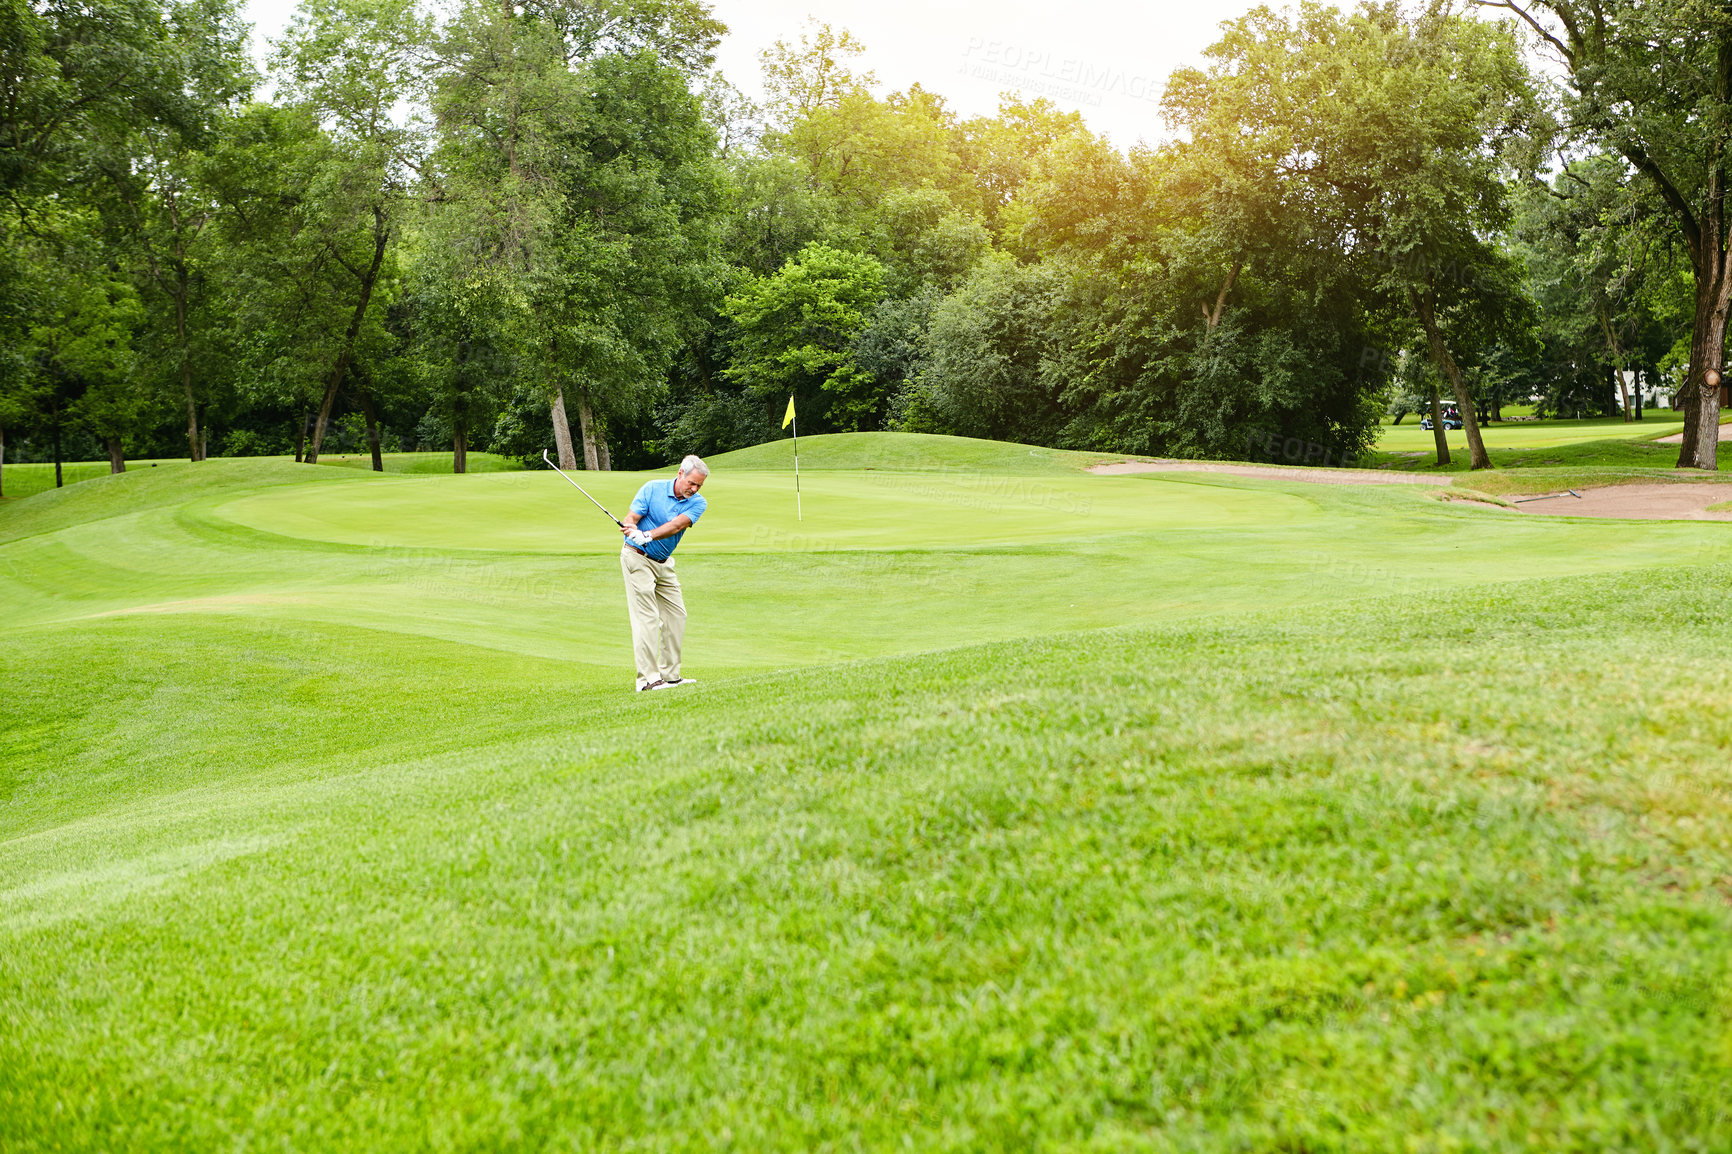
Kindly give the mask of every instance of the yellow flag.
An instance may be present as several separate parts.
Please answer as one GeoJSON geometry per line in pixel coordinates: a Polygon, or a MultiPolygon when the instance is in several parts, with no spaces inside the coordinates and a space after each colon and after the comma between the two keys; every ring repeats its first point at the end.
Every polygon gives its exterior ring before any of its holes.
{"type": "Polygon", "coordinates": [[[794,397],[791,395],[781,427],[786,429],[795,418],[795,414],[794,397]]]}

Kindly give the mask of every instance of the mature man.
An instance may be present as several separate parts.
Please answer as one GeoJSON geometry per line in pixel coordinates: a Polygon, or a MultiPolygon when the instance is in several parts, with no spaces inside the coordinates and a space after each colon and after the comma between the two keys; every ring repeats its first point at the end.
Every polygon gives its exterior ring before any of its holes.
{"type": "Polygon", "coordinates": [[[685,530],[695,524],[708,506],[699,492],[709,473],[708,466],[694,454],[683,458],[675,479],[647,481],[636,494],[624,523],[625,544],[621,555],[633,640],[638,692],[663,689],[690,682],[681,676],[681,652],[686,614],[672,556],[685,530]]]}

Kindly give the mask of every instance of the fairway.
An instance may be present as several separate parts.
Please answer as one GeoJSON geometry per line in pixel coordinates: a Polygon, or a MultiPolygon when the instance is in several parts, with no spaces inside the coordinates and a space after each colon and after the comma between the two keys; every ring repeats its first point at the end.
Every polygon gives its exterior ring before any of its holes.
{"type": "MultiPolygon", "coordinates": [[[[1487,449],[1538,450],[1599,441],[1648,441],[1678,433],[1682,430],[1683,412],[1666,409],[1648,409],[1640,422],[1626,422],[1619,418],[1597,418],[1578,420],[1495,422],[1479,426],[1487,449]]],[[[1435,433],[1420,427],[1417,417],[1398,425],[1385,425],[1380,430],[1375,449],[1387,452],[1435,453],[1435,433]]],[[[1452,429],[1444,431],[1452,453],[1467,451],[1465,430],[1452,429]]]]}
{"type": "MultiPolygon", "coordinates": [[[[1264,1150],[1717,1148],[1732,1122],[1730,709],[1732,525],[1539,518],[1433,496],[1426,485],[1338,486],[1203,473],[1090,476],[1095,456],[946,438],[880,434],[801,439],[804,519],[796,521],[786,441],[712,459],[708,514],[679,548],[692,688],[634,696],[616,530],[549,471],[387,475],[253,459],[127,473],[0,506],[0,1140],[0,1149],[975,1149],[1264,1150]]],[[[617,515],[650,473],[579,477],[617,515]]]]}

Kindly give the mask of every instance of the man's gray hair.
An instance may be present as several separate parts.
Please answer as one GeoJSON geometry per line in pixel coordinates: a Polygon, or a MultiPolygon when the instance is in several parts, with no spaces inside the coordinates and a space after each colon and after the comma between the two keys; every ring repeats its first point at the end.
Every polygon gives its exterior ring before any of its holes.
{"type": "Polygon", "coordinates": [[[709,468],[702,459],[695,455],[686,455],[681,462],[678,471],[680,475],[692,473],[700,477],[707,477],[710,472],[709,468]]]}

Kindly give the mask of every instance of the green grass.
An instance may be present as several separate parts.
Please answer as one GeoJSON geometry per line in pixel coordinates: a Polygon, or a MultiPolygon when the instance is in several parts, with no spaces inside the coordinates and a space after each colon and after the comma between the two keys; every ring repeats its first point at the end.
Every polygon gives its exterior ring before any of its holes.
{"type": "MultiPolygon", "coordinates": [[[[449,452],[430,452],[426,453],[381,453],[381,462],[386,473],[415,474],[451,474],[453,465],[453,454],[449,452]]],[[[521,470],[523,465],[515,458],[489,453],[471,452],[466,454],[465,464],[467,473],[480,473],[521,470]]],[[[321,456],[318,464],[371,471],[371,457],[369,453],[354,454],[326,454],[321,456]]]]}
{"type": "MultiPolygon", "coordinates": [[[[1645,441],[1682,432],[1683,413],[1661,409],[1646,411],[1642,422],[1626,422],[1621,418],[1496,422],[1481,426],[1482,435],[1489,450],[1537,451],[1604,441],[1645,441]]],[[[1435,453],[1434,432],[1421,428],[1417,419],[1410,418],[1398,426],[1384,425],[1376,448],[1381,452],[1435,453]]],[[[1466,452],[1465,432],[1461,430],[1445,430],[1451,451],[1466,452]]],[[[1677,454],[1677,446],[1669,446],[1673,456],[1677,454]]]]}
{"type": "MultiPolygon", "coordinates": [[[[800,444],[800,468],[804,471],[902,471],[937,472],[960,476],[978,473],[1001,475],[1039,474],[1073,476],[1078,469],[1097,462],[1123,460],[1125,455],[1066,451],[977,439],[921,434],[846,433],[805,438],[800,444]]],[[[719,471],[793,471],[794,442],[790,436],[713,458],[707,462],[719,471]]]]}
{"type": "MultiPolygon", "coordinates": [[[[1724,1148],[1732,1096],[1732,763],[1732,609],[1732,540],[1720,525],[1581,521],[1438,503],[1404,487],[1338,488],[1205,475],[1090,477],[1016,447],[884,439],[801,444],[818,460],[801,525],[774,456],[715,460],[710,512],[678,554],[692,615],[687,690],[632,696],[618,573],[605,523],[550,473],[394,478],[249,460],[102,480],[0,509],[0,1067],[0,1149],[626,1149],[1572,1150],[1724,1148]]],[[[616,500],[642,478],[596,477],[616,500]]]]}
{"type": "MultiPolygon", "coordinates": [[[[6,463],[3,472],[4,499],[8,501],[19,499],[56,488],[53,463],[34,463],[20,464],[6,463]]],[[[108,461],[95,462],[62,462],[62,482],[66,486],[111,475],[108,461]]],[[[182,459],[128,461],[128,470],[140,470],[158,468],[177,468],[189,463],[182,459]]]]}
{"type": "MultiPolygon", "coordinates": [[[[1484,431],[1488,452],[1499,479],[1480,484],[1483,472],[1474,477],[1473,486],[1497,493],[1537,492],[1556,487],[1700,479],[1703,473],[1676,470],[1679,446],[1655,443],[1657,438],[1681,432],[1681,415],[1654,409],[1643,422],[1626,424],[1620,420],[1550,421],[1487,426],[1484,431]]],[[[1431,432],[1406,427],[1386,430],[1375,451],[1368,455],[1365,464],[1386,469],[1443,474],[1468,473],[1469,455],[1462,432],[1449,431],[1452,462],[1439,468],[1435,463],[1435,448],[1431,432]]],[[[1732,468],[1732,444],[1719,444],[1721,470],[1732,468]]]]}
{"type": "MultiPolygon", "coordinates": [[[[22,498],[55,488],[53,464],[5,464],[3,483],[6,500],[22,498]]],[[[453,455],[446,453],[394,453],[381,455],[385,472],[403,474],[447,474],[451,472],[453,455]]],[[[488,453],[468,453],[466,460],[467,472],[474,473],[520,470],[522,466],[516,459],[488,453]]],[[[65,486],[110,475],[108,462],[63,462],[62,477],[65,486]]],[[[369,454],[351,455],[325,455],[319,464],[351,469],[371,470],[371,459],[369,454]]],[[[177,468],[189,464],[185,459],[128,461],[128,471],[165,467],[177,468]]],[[[211,462],[227,460],[291,462],[291,456],[266,458],[211,458],[211,462]]]]}

